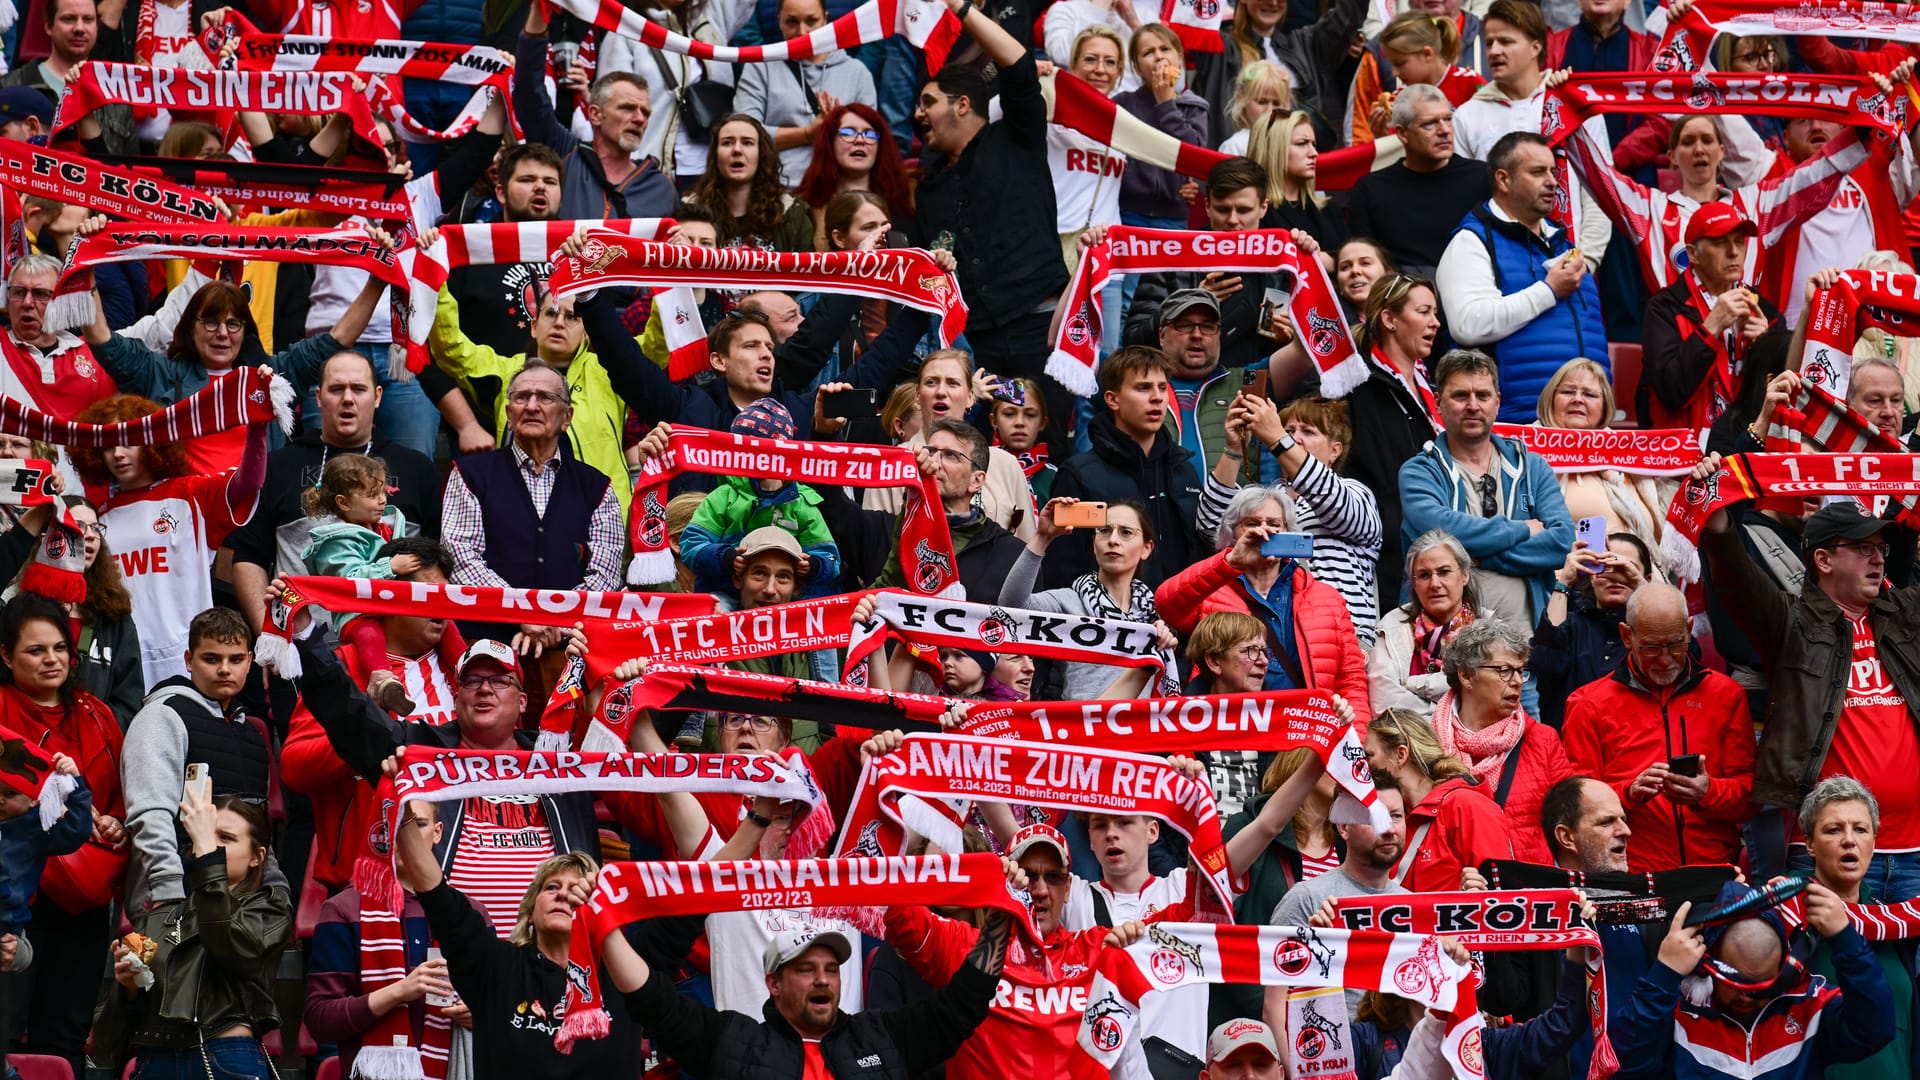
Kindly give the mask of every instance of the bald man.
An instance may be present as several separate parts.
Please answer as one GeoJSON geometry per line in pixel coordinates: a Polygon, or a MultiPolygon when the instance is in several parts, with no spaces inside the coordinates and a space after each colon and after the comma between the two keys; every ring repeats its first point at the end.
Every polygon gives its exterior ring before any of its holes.
{"type": "MultiPolygon", "coordinates": [[[[1896,1033],[1888,983],[1863,936],[1849,925],[1843,903],[1827,888],[1813,882],[1803,896],[1806,922],[1826,941],[1837,976],[1832,982],[1786,963],[1785,926],[1776,909],[1720,927],[1686,928],[1692,905],[1682,904],[1660,946],[1657,962],[1631,991],[1632,1007],[1609,1031],[1624,1077],[1764,1076],[1769,1077],[1820,1077],[1830,1065],[1861,1061],[1889,1043],[1896,1033]]],[[[1747,891],[1731,882],[1721,894],[1722,902],[1747,891]]]]}
{"type": "Polygon", "coordinates": [[[1609,786],[1625,807],[1633,838],[1632,871],[1661,871],[1688,863],[1735,862],[1740,846],[1740,827],[1749,818],[1754,765],[1753,729],[1744,691],[1730,677],[1703,667],[1692,654],[1687,604],[1680,591],[1664,584],[1643,585],[1629,599],[1620,633],[1627,652],[1613,673],[1573,692],[1567,702],[1561,738],[1575,769],[1609,786]]]}

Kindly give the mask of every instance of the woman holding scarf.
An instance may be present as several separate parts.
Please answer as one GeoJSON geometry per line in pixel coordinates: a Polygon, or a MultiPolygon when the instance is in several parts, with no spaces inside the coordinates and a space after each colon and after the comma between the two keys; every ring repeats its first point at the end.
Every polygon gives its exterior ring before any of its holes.
{"type": "MultiPolygon", "coordinates": [[[[62,495],[60,500],[79,527],[85,562],[83,599],[65,604],[78,638],[72,661],[82,687],[110,707],[123,732],[143,703],[147,689],[140,661],[139,632],[132,618],[132,602],[95,508],[80,496],[62,495]]],[[[52,515],[52,506],[31,508],[23,515],[18,527],[0,536],[0,580],[18,579],[32,561],[43,558],[47,543],[43,535],[52,515]]],[[[33,589],[22,581],[20,590],[30,593],[33,589]]],[[[72,531],[63,529],[66,539],[73,539],[72,531]]]]}
{"type": "Polygon", "coordinates": [[[1399,537],[1402,517],[1398,495],[1400,467],[1435,437],[1437,412],[1427,381],[1426,364],[1441,326],[1437,290],[1430,280],[1394,273],[1376,279],[1368,295],[1355,342],[1368,364],[1368,378],[1345,398],[1354,430],[1365,434],[1352,447],[1347,473],[1377,495],[1383,531],[1378,594],[1390,600],[1401,596],[1399,537]]]}
{"type": "MultiPolygon", "coordinates": [[[[1477,783],[1470,768],[1443,748],[1432,726],[1419,716],[1397,708],[1379,713],[1368,725],[1364,747],[1369,767],[1376,774],[1390,774],[1399,785],[1406,809],[1406,851],[1392,873],[1393,881],[1412,892],[1453,891],[1461,887],[1461,869],[1488,859],[1515,858],[1509,819],[1477,783]]],[[[1539,834],[1537,818],[1528,831],[1539,834]]]]}
{"type": "MultiPolygon", "coordinates": [[[[1097,571],[1078,577],[1068,587],[1033,591],[1047,547],[1072,529],[1054,524],[1057,509],[1075,504],[1075,499],[1050,500],[1037,517],[1036,532],[1016,561],[997,599],[1001,605],[1062,614],[1118,619],[1164,626],[1159,619],[1153,592],[1135,574],[1154,548],[1155,538],[1143,504],[1132,498],[1108,504],[1106,525],[1094,528],[1093,550],[1097,571]]],[[[1067,700],[1089,700],[1099,697],[1115,677],[1111,665],[1071,662],[1057,665],[1043,679],[1044,687],[1059,687],[1058,697],[1067,700]]]]}
{"type": "Polygon", "coordinates": [[[1475,780],[1503,810],[1509,822],[1515,858],[1544,865],[1554,861],[1539,827],[1541,804],[1549,787],[1574,773],[1557,733],[1529,716],[1520,703],[1531,647],[1523,630],[1496,619],[1484,619],[1460,631],[1448,645],[1442,670],[1450,690],[1436,705],[1432,723],[1442,750],[1467,766],[1475,780]]]}
{"type": "Polygon", "coordinates": [[[0,725],[35,744],[46,754],[65,753],[77,763],[93,797],[93,833],[77,851],[47,860],[32,908],[33,965],[7,977],[7,1031],[27,1033],[26,1051],[61,1056],[76,1066],[84,1066],[83,1052],[113,929],[111,905],[124,875],[129,849],[124,822],[126,807],[120,784],[122,728],[107,705],[73,677],[75,650],[68,613],[55,601],[24,592],[6,604],[0,628],[0,725]]]}
{"type": "Polygon", "coordinates": [[[1445,653],[1455,634],[1473,622],[1479,601],[1472,582],[1473,564],[1462,543],[1449,533],[1436,528],[1417,537],[1409,547],[1405,573],[1411,589],[1412,601],[1389,610],[1381,621],[1368,660],[1370,699],[1376,710],[1402,709],[1428,720],[1436,704],[1449,690],[1442,670],[1445,653]]]}

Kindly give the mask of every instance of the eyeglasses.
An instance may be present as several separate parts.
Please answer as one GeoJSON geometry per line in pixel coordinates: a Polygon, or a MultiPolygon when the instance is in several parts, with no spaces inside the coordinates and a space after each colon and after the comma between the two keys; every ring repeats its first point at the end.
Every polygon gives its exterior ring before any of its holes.
{"type": "Polygon", "coordinates": [[[1208,321],[1190,321],[1192,322],[1174,323],[1169,324],[1164,328],[1176,333],[1206,337],[1217,336],[1220,332],[1220,326],[1218,322],[1208,321]]]}
{"type": "Polygon", "coordinates": [[[519,688],[520,683],[517,678],[509,674],[498,675],[469,675],[460,677],[458,681],[460,689],[470,692],[485,688],[497,693],[503,693],[508,690],[519,688]]]}
{"type": "Polygon", "coordinates": [[[1229,650],[1229,655],[1237,655],[1249,663],[1253,663],[1268,657],[1268,650],[1264,644],[1250,644],[1229,650]]]}
{"type": "Polygon", "coordinates": [[[231,318],[223,320],[203,318],[199,320],[199,325],[210,334],[217,333],[223,330],[229,334],[237,336],[243,333],[246,325],[240,320],[231,318]]]}
{"type": "Polygon", "coordinates": [[[29,300],[36,305],[44,306],[50,303],[54,295],[53,291],[48,289],[32,289],[21,286],[8,286],[7,291],[8,299],[15,302],[29,300]]]}
{"type": "Polygon", "coordinates": [[[731,714],[723,717],[720,722],[720,727],[724,730],[737,730],[749,728],[756,734],[765,734],[774,730],[777,726],[776,720],[766,716],[751,716],[731,714]]]}
{"type": "Polygon", "coordinates": [[[942,461],[952,463],[970,463],[971,457],[966,453],[948,448],[928,446],[926,448],[930,454],[942,461]]]}
{"type": "Polygon", "coordinates": [[[1877,553],[1880,558],[1884,560],[1890,555],[1891,547],[1886,543],[1871,543],[1850,541],[1836,544],[1836,548],[1853,550],[1859,552],[1863,557],[1871,558],[1877,553]]]}
{"type": "Polygon", "coordinates": [[[850,127],[840,127],[837,132],[839,138],[846,141],[869,143],[878,141],[878,132],[871,130],[863,130],[850,127]]]}
{"type": "Polygon", "coordinates": [[[1518,681],[1523,681],[1530,675],[1530,669],[1525,666],[1499,665],[1482,665],[1478,670],[1494,674],[1504,683],[1512,683],[1518,681]]]}
{"type": "Polygon", "coordinates": [[[568,310],[564,311],[557,308],[550,308],[540,311],[540,317],[550,321],[557,321],[567,324],[576,324],[581,321],[581,317],[576,311],[568,310]]]}
{"type": "Polygon", "coordinates": [[[75,524],[80,532],[97,537],[104,538],[106,533],[105,526],[99,522],[84,522],[76,521],[75,524]]]}
{"type": "Polygon", "coordinates": [[[1064,889],[1071,885],[1073,876],[1071,872],[1063,870],[1059,870],[1030,875],[1045,882],[1051,889],[1064,889]]]}
{"type": "Polygon", "coordinates": [[[508,400],[510,404],[523,407],[536,402],[543,406],[548,406],[563,402],[565,398],[561,395],[550,391],[530,390],[521,390],[508,394],[508,400]]]}
{"type": "Polygon", "coordinates": [[[1661,643],[1653,642],[1635,643],[1634,651],[1648,655],[1683,655],[1688,651],[1690,644],[1690,639],[1683,639],[1677,641],[1661,643]]]}
{"type": "Polygon", "coordinates": [[[1763,50],[1745,53],[1735,53],[1731,58],[1732,63],[1772,67],[1777,61],[1774,53],[1770,48],[1763,50]]]}
{"type": "Polygon", "coordinates": [[[1116,536],[1123,541],[1131,541],[1140,536],[1141,532],[1137,528],[1126,526],[1105,525],[1094,527],[1093,532],[1096,536],[1103,539],[1116,536]]]}
{"type": "Polygon", "coordinates": [[[1489,473],[1480,477],[1479,484],[1481,503],[1481,513],[1483,517],[1492,518],[1500,516],[1497,494],[1497,482],[1493,474],[1489,473]]]}

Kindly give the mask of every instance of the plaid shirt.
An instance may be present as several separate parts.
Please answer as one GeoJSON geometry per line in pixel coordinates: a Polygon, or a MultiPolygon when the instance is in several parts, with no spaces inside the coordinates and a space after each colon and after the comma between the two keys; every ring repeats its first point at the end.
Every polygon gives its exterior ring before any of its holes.
{"type": "MultiPolygon", "coordinates": [[[[443,500],[442,539],[455,558],[454,584],[508,588],[509,584],[487,564],[485,531],[481,507],[456,466],[449,477],[443,500]]],[[[625,545],[624,528],[616,495],[610,482],[588,524],[589,564],[580,589],[610,591],[620,589],[620,563],[625,545]]],[[[557,453],[542,468],[515,442],[509,445],[537,514],[544,519],[554,487],[557,470],[563,467],[586,467],[557,453]]]]}

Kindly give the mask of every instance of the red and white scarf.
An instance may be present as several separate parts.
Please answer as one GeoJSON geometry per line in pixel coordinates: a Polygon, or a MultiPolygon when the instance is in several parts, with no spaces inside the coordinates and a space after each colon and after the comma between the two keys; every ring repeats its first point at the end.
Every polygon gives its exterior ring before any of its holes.
{"type": "Polygon", "coordinates": [[[1900,337],[1920,336],[1920,275],[1879,271],[1845,270],[1833,287],[1817,291],[1807,310],[1807,335],[1800,361],[1802,378],[1843,400],[1848,391],[1854,347],[1862,330],[1874,327],[1900,337]]]}
{"type": "MultiPolygon", "coordinates": [[[[208,29],[239,42],[230,66],[240,71],[332,71],[356,73],[368,84],[369,101],[392,120],[409,141],[457,139],[474,129],[497,94],[503,102],[510,98],[513,57],[490,46],[395,40],[358,40],[347,38],[262,33],[229,9],[224,27],[208,29]],[[472,88],[474,94],[445,129],[427,128],[405,108],[404,81],[407,77],[472,88]]],[[[521,134],[517,124],[512,128],[517,139],[521,134]]]]}
{"type": "Polygon", "coordinates": [[[1155,668],[1154,696],[1178,691],[1178,674],[1170,651],[1160,648],[1153,625],[1128,620],[1057,614],[889,590],[874,593],[874,622],[854,625],[848,651],[845,680],[853,686],[869,686],[868,659],[887,640],[901,641],[921,652],[947,648],[1011,652],[1063,661],[1155,668]]]}
{"type": "Polygon", "coordinates": [[[0,432],[67,447],[145,446],[186,441],[254,423],[277,422],[283,432],[291,431],[293,392],[291,386],[277,375],[262,376],[258,368],[248,368],[215,378],[197,392],[153,414],[114,424],[90,424],[56,418],[9,398],[0,398],[0,432]]]}
{"type": "Polygon", "coordinates": [[[1230,156],[1205,147],[1186,143],[1156,128],[1123,109],[1112,100],[1072,74],[1058,69],[1052,76],[1042,78],[1041,85],[1049,105],[1049,120],[1078,132],[1121,152],[1127,159],[1168,169],[1186,176],[1204,179],[1213,167],[1230,156]]]}
{"type": "Polygon", "coordinates": [[[1911,5],[1887,4],[1862,0],[1821,0],[1816,5],[1788,0],[1703,0],[1669,25],[1651,64],[1652,70],[1662,72],[1688,72],[1707,65],[1712,39],[1722,33],[1743,37],[1846,35],[1844,36],[1920,43],[1920,21],[1914,18],[1911,5]]]}
{"type": "Polygon", "coordinates": [[[1234,232],[1200,232],[1112,226],[1100,243],[1086,246],[1062,302],[1066,308],[1045,372],[1075,394],[1090,396],[1097,391],[1097,366],[1103,321],[1102,296],[1112,274],[1232,271],[1272,273],[1289,272],[1295,277],[1288,313],[1320,375],[1323,393],[1332,398],[1343,397],[1367,378],[1365,363],[1352,338],[1331,282],[1316,256],[1302,252],[1285,229],[1234,232]]]}
{"type": "Polygon", "coordinates": [[[672,381],[679,382],[692,378],[710,367],[710,352],[708,339],[693,288],[682,286],[656,292],[652,299],[669,352],[668,376],[672,381]]]}
{"type": "MultiPolygon", "coordinates": [[[[902,510],[898,552],[901,570],[910,588],[926,595],[945,595],[959,586],[951,537],[935,480],[920,473],[911,451],[898,447],[790,441],[747,436],[675,424],[667,452],[644,463],[633,494],[630,534],[633,557],[627,579],[634,584],[670,580],[675,563],[667,542],[666,489],[670,480],[683,473],[726,475],[862,488],[903,487],[910,489],[902,510]]],[[[698,252],[711,249],[671,248],[675,251],[698,252]]]]}
{"type": "Polygon", "coordinates": [[[1736,454],[1724,459],[1721,468],[1703,480],[1688,480],[1674,498],[1666,517],[1685,538],[1696,544],[1708,517],[1716,510],[1760,496],[1806,497],[1834,495],[1906,497],[1920,492],[1920,454],[1768,454],[1736,454]]]}
{"type": "Polygon", "coordinates": [[[165,158],[120,159],[137,176],[170,179],[207,198],[220,198],[239,215],[271,208],[305,207],[378,221],[407,221],[412,209],[405,193],[405,180],[396,174],[367,170],[296,165],[165,158]]]}
{"type": "MultiPolygon", "coordinates": [[[[405,1003],[380,1016],[364,1035],[351,1072],[354,1080],[446,1080],[452,1037],[451,1023],[441,1008],[424,1003],[425,1019],[420,1046],[408,1045],[413,1036],[410,1008],[405,1003]]],[[[408,973],[403,912],[387,907],[386,897],[363,894],[359,896],[360,977],[362,993],[370,995],[404,981],[408,973]]]]}
{"type": "Polygon", "coordinates": [[[830,292],[889,300],[940,317],[939,335],[944,346],[964,332],[967,309],[955,278],[936,264],[927,252],[916,249],[891,249],[875,251],[773,252],[751,247],[707,248],[634,240],[630,235],[597,229],[588,231],[581,256],[555,258],[551,287],[558,298],[607,287],[708,287],[745,290],[778,289],[799,292],[830,292]]]}
{"type": "Polygon", "coordinates": [[[1618,1071],[1618,1062],[1606,1032],[1607,993],[1604,969],[1600,962],[1601,941],[1596,931],[1579,917],[1582,894],[1574,889],[1422,893],[1340,897],[1334,900],[1336,917],[1347,930],[1426,934],[1453,938],[1470,949],[1492,951],[1543,951],[1582,946],[1589,948],[1587,964],[1589,991],[1587,1003],[1595,1044],[1588,1074],[1589,1080],[1602,1080],[1618,1071]]]}
{"type": "Polygon", "coordinates": [[[836,856],[899,854],[910,831],[927,837],[947,851],[963,850],[962,829],[967,810],[975,800],[1013,801],[1050,809],[1141,814],[1159,818],[1188,840],[1192,856],[1206,882],[1221,918],[1230,922],[1234,890],[1213,793],[1207,780],[1188,777],[1157,757],[1104,749],[1056,747],[1011,740],[919,732],[907,734],[896,751],[866,758],[835,852],[836,856]]]}
{"type": "Polygon", "coordinates": [[[1586,473],[1608,470],[1653,477],[1687,476],[1703,457],[1700,432],[1681,429],[1642,430],[1617,428],[1575,429],[1512,424],[1496,424],[1495,434],[1515,439],[1528,450],[1541,456],[1556,473],[1586,473]]]}
{"type": "Polygon", "coordinates": [[[673,620],[712,613],[715,602],[710,594],[607,592],[473,586],[412,581],[310,576],[287,577],[285,593],[270,606],[255,648],[256,660],[289,680],[303,674],[298,654],[291,646],[293,613],[312,604],[334,614],[393,615],[565,627],[584,621],[592,625],[596,658],[605,657],[607,673],[625,659],[646,654],[626,651],[625,640],[640,640],[631,629],[664,619],[673,620]]]}
{"type": "MultiPolygon", "coordinates": [[[[407,311],[403,335],[396,323],[395,346],[406,348],[405,364],[416,373],[423,370],[428,359],[426,345],[435,317],[438,293],[456,267],[526,263],[547,264],[558,247],[589,223],[581,220],[455,224],[441,229],[438,240],[430,247],[408,246],[397,255],[407,277],[407,311]]],[[[593,232],[651,241],[665,236],[675,223],[670,217],[592,221],[593,232]]]]}
{"type": "MultiPolygon", "coordinates": [[[[1801,452],[1903,454],[1908,448],[1894,436],[1888,435],[1842,401],[1808,379],[1803,379],[1793,398],[1773,411],[1764,443],[1768,452],[1785,453],[1801,452]]],[[[1911,527],[1920,527],[1920,495],[1910,494],[1899,498],[1902,519],[1911,527]]],[[[1763,497],[1758,507],[1798,513],[1797,500],[1783,500],[1775,506],[1763,497]]],[[[1886,509],[1887,497],[1875,497],[1868,509],[1877,517],[1886,509]]]]}
{"type": "MultiPolygon", "coordinates": [[[[42,831],[51,830],[67,812],[66,799],[79,786],[75,777],[55,771],[52,756],[33,740],[0,725],[0,747],[5,747],[6,767],[0,769],[0,788],[33,798],[38,805],[38,824],[42,831]]],[[[44,462],[15,462],[16,465],[44,465],[44,462]]]]}
{"type": "Polygon", "coordinates": [[[1193,985],[1217,984],[1368,989],[1405,997],[1449,1017],[1441,1049],[1459,1078],[1485,1076],[1481,1039],[1484,1024],[1477,1007],[1475,970],[1445,955],[1436,936],[1310,927],[1157,923],[1127,949],[1105,948],[1096,962],[1096,973],[1067,1075],[1070,1080],[1148,1080],[1151,1076],[1137,1034],[1141,1002],[1148,993],[1193,985]]]}
{"type": "Polygon", "coordinates": [[[1217,53],[1223,51],[1224,43],[1220,30],[1223,23],[1231,23],[1234,17],[1233,0],[1163,0],[1161,22],[1173,30],[1180,39],[1185,53],[1217,53]]]}
{"type": "Polygon", "coordinates": [[[54,135],[106,104],[116,104],[228,114],[242,110],[322,116],[341,112],[349,118],[353,133],[375,147],[381,144],[366,94],[355,90],[351,72],[242,72],[144,66],[88,60],[76,67],[58,104],[52,128],[54,135]]]}
{"type": "Polygon", "coordinates": [[[725,63],[764,63],[808,59],[901,34],[926,53],[926,69],[932,73],[944,65],[946,53],[960,33],[958,21],[939,0],[869,0],[806,36],[760,45],[738,46],[716,45],[688,37],[649,20],[617,0],[539,0],[544,7],[561,9],[599,28],[615,32],[666,52],[725,63]]]}
{"type": "Polygon", "coordinates": [[[602,1004],[596,959],[606,935],[641,919],[775,908],[882,908],[898,905],[992,908],[1010,913],[1029,940],[1039,939],[1031,921],[1029,896],[1011,889],[999,858],[989,853],[733,862],[614,862],[601,869],[591,901],[575,914],[575,930],[569,942],[569,983],[556,1048],[567,1054],[577,1038],[604,1038],[610,1031],[610,1018],[602,1004]]]}
{"type": "Polygon", "coordinates": [[[86,206],[94,212],[141,221],[220,222],[224,218],[213,198],[193,188],[109,166],[91,158],[10,139],[0,141],[0,187],[22,195],[33,195],[86,206]]]}

